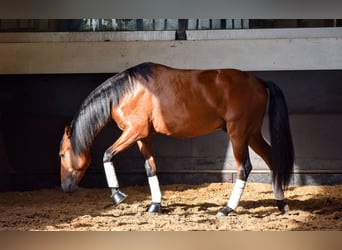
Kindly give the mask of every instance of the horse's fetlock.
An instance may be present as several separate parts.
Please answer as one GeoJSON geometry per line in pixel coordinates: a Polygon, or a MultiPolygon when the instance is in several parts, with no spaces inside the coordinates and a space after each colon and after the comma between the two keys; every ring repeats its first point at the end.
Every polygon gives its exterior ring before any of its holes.
{"type": "Polygon", "coordinates": [[[103,163],[110,162],[111,162],[112,158],[113,158],[113,154],[109,151],[107,150],[104,154],[103,159],[103,163]]]}

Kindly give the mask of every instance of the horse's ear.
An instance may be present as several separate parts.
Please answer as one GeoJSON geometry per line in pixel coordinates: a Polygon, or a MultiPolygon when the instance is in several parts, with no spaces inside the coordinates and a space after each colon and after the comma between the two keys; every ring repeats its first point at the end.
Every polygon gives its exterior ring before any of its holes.
{"type": "Polygon", "coordinates": [[[69,125],[65,126],[64,132],[67,137],[70,138],[71,136],[71,129],[69,125]]]}

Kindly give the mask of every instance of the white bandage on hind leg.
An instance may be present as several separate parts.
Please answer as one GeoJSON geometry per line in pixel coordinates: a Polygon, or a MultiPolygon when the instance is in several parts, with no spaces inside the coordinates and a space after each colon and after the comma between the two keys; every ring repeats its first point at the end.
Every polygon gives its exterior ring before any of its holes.
{"type": "Polygon", "coordinates": [[[275,181],[274,183],[272,180],[272,187],[274,195],[275,200],[284,200],[285,196],[284,198],[284,193],[282,188],[281,185],[277,185],[275,181]]]}
{"type": "Polygon", "coordinates": [[[114,166],[112,162],[105,162],[104,164],[104,168],[107,181],[109,189],[110,188],[118,188],[119,186],[114,166]]]}
{"type": "Polygon", "coordinates": [[[234,186],[232,193],[229,200],[227,204],[227,206],[234,210],[237,208],[239,202],[243,192],[246,182],[239,179],[237,179],[234,186]]]}
{"type": "Polygon", "coordinates": [[[150,188],[152,198],[152,202],[159,203],[161,203],[161,193],[159,183],[157,176],[151,176],[153,177],[148,177],[148,180],[150,188]]]}

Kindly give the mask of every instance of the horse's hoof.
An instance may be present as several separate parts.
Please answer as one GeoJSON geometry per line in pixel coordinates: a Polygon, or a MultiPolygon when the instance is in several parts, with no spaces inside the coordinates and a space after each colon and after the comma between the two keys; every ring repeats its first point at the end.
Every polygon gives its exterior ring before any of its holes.
{"type": "Polygon", "coordinates": [[[234,211],[233,209],[227,206],[223,207],[217,214],[217,216],[221,217],[226,216],[230,213],[234,211]]]}
{"type": "Polygon", "coordinates": [[[113,205],[116,206],[120,204],[127,196],[127,195],[123,193],[118,189],[114,191],[111,197],[113,202],[113,205]]]}
{"type": "Polygon", "coordinates": [[[160,203],[152,202],[147,208],[146,212],[153,213],[161,213],[161,205],[160,203]]]}
{"type": "Polygon", "coordinates": [[[290,211],[288,204],[283,200],[276,200],[277,206],[280,212],[283,214],[284,214],[290,211]]]}

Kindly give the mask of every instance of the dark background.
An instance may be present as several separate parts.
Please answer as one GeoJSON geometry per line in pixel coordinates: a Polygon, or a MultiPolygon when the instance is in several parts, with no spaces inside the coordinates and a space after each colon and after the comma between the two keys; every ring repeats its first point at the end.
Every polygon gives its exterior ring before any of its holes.
{"type": "MultiPolygon", "coordinates": [[[[113,74],[55,74],[53,75],[0,75],[0,173],[0,190],[25,190],[59,186],[59,145],[63,132],[64,126],[72,120],[84,98],[98,85],[113,74]]],[[[340,154],[342,138],[341,132],[342,94],[342,71],[274,71],[270,72],[250,72],[260,77],[276,82],[283,90],[288,101],[293,136],[297,155],[297,169],[308,171],[325,170],[323,174],[315,173],[307,175],[295,175],[293,182],[297,184],[331,184],[342,183],[340,170],[342,161],[340,154]],[[326,173],[330,171],[337,173],[326,173]]],[[[218,173],[196,175],[193,170],[217,170],[224,169],[223,163],[228,142],[224,133],[218,133],[198,139],[171,139],[161,136],[156,136],[156,146],[157,162],[160,172],[160,176],[162,184],[182,182],[199,183],[207,181],[231,181],[231,177],[226,177],[218,173]],[[169,173],[173,168],[176,173],[169,173]],[[189,173],[183,172],[189,169],[189,173]]],[[[110,123],[96,139],[92,148],[92,165],[80,185],[90,187],[105,187],[106,183],[102,163],[102,156],[106,148],[118,138],[120,132],[114,123],[110,123]]],[[[146,184],[143,160],[134,145],[131,149],[115,157],[114,161],[118,171],[121,185],[146,184]]],[[[265,177],[257,179],[265,182],[265,177]]],[[[267,137],[267,124],[265,131],[267,137]]]]}

